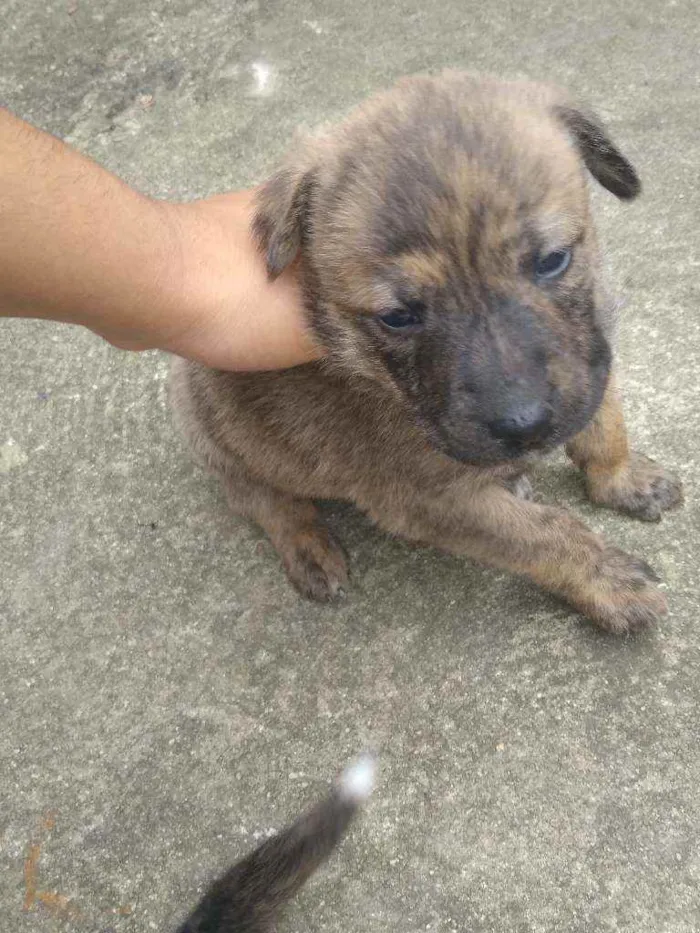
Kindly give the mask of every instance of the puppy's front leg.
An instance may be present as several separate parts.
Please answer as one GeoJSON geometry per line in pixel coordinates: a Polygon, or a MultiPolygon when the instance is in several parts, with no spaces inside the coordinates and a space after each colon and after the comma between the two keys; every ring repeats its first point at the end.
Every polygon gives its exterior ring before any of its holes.
{"type": "Polygon", "coordinates": [[[626,429],[620,400],[612,377],[602,403],[592,422],[566,446],[566,451],[575,464],[585,472],[588,495],[593,502],[628,513],[646,521],[660,521],[662,511],[672,508],[682,502],[682,488],[679,480],[651,459],[629,450],[626,429]]]}
{"type": "Polygon", "coordinates": [[[394,532],[458,554],[466,555],[486,564],[527,576],[548,590],[563,597],[602,628],[618,633],[640,629],[658,620],[666,611],[665,597],[654,585],[657,577],[645,562],[612,547],[566,511],[518,499],[498,482],[475,486],[466,482],[455,484],[434,498],[415,490],[402,515],[387,522],[387,515],[375,512],[373,518],[394,532]]]}

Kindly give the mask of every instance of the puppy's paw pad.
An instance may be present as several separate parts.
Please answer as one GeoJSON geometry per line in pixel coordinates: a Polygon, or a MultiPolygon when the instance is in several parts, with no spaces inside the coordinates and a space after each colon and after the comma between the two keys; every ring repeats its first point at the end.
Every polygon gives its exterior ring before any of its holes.
{"type": "Polygon", "coordinates": [[[679,506],[683,500],[682,485],[679,479],[652,460],[640,454],[632,453],[629,464],[624,473],[614,476],[603,476],[589,477],[589,495],[594,502],[619,510],[645,521],[660,521],[663,512],[679,506]]]}
{"type": "Polygon", "coordinates": [[[593,581],[585,610],[586,614],[601,628],[616,634],[635,632],[654,626],[668,611],[665,597],[655,584],[659,581],[659,577],[650,565],[644,561],[615,548],[607,548],[602,555],[597,574],[593,581]]]}
{"type": "Polygon", "coordinates": [[[330,602],[339,600],[345,597],[348,584],[348,577],[346,561],[342,550],[329,533],[321,527],[296,533],[285,548],[284,563],[290,580],[300,594],[306,598],[320,602],[330,602]]]}

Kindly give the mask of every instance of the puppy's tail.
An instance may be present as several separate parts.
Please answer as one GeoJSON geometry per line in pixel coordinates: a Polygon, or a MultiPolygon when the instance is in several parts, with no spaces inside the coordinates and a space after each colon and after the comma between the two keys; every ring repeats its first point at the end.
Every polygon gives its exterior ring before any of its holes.
{"type": "Polygon", "coordinates": [[[186,922],[178,929],[177,933],[267,933],[272,927],[281,906],[296,894],[303,884],[330,855],[343,836],[361,804],[370,796],[374,786],[376,759],[367,753],[348,766],[342,773],[325,799],[313,807],[277,835],[268,840],[215,881],[186,922]]]}

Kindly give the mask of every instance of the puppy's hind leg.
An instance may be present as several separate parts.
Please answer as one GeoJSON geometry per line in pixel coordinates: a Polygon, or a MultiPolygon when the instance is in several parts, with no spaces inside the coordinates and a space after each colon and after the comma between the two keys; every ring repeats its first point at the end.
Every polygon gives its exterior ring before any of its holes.
{"type": "Polygon", "coordinates": [[[257,522],[268,535],[281,557],[290,581],[304,597],[327,603],[344,595],[348,580],[345,558],[341,549],[322,522],[313,502],[283,492],[253,474],[222,434],[220,422],[223,413],[235,421],[235,411],[227,412],[227,395],[212,393],[212,375],[196,364],[177,359],[173,366],[171,381],[171,396],[175,419],[192,452],[201,465],[221,479],[232,509],[238,514],[257,522]]]}
{"type": "Polygon", "coordinates": [[[343,551],[325,526],[314,504],[309,500],[294,498],[255,478],[241,465],[233,471],[229,468],[221,477],[229,503],[235,512],[253,520],[266,532],[281,558],[289,579],[302,596],[320,602],[328,602],[344,597],[348,582],[346,561],[343,551]]]}

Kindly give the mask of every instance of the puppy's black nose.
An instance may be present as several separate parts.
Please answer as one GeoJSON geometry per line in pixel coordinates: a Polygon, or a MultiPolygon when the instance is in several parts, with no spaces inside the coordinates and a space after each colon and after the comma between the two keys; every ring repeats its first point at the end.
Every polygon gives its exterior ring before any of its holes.
{"type": "Polygon", "coordinates": [[[489,423],[489,430],[493,436],[510,444],[517,445],[524,445],[534,443],[546,436],[550,425],[550,410],[546,405],[538,400],[514,402],[502,413],[501,417],[489,423]]]}

